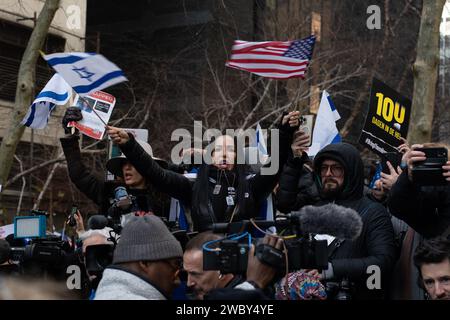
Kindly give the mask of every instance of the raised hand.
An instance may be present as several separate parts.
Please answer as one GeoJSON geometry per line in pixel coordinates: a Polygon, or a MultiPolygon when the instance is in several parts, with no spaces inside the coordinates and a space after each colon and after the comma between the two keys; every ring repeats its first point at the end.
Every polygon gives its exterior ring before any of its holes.
{"type": "Polygon", "coordinates": [[[127,132],[124,130],[120,128],[109,126],[107,126],[106,129],[107,129],[107,133],[115,144],[120,145],[124,144],[129,141],[129,137],[127,132]]]}

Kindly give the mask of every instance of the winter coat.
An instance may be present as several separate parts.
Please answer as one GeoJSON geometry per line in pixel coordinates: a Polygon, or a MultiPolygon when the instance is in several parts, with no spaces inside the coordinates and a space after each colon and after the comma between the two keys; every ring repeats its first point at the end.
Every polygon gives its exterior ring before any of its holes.
{"type": "Polygon", "coordinates": [[[448,232],[450,227],[450,185],[444,186],[425,186],[421,187],[412,183],[409,179],[407,169],[399,177],[397,181],[393,186],[388,199],[388,208],[392,214],[405,222],[416,231],[426,238],[433,238],[448,232]]]}
{"type": "Polygon", "coordinates": [[[164,294],[151,283],[142,277],[129,271],[127,271],[117,266],[112,266],[105,269],[101,280],[95,294],[95,300],[167,300],[164,294]]]}
{"type": "MultiPolygon", "coordinates": [[[[77,135],[64,136],[60,140],[67,163],[67,167],[69,172],[69,177],[79,190],[95,203],[99,206],[99,213],[106,215],[111,205],[111,200],[114,199],[114,189],[121,185],[114,182],[106,182],[104,178],[95,174],[85,166],[82,159],[77,135]]],[[[133,189],[127,188],[128,193],[136,197],[137,204],[141,211],[151,211],[160,216],[165,216],[168,212],[168,200],[148,189],[133,189]]]]}
{"type": "Polygon", "coordinates": [[[319,193],[315,182],[314,173],[307,167],[303,164],[308,160],[308,155],[304,154],[301,158],[294,158],[290,157],[284,167],[280,178],[279,187],[276,194],[276,206],[279,211],[283,213],[287,213],[298,210],[304,206],[313,204],[320,200],[319,193]]]}
{"type": "MultiPolygon", "coordinates": [[[[394,233],[389,214],[381,204],[372,201],[363,195],[364,183],[364,175],[363,162],[357,149],[346,143],[330,144],[320,151],[314,159],[314,181],[319,192],[319,199],[313,204],[319,206],[332,202],[339,205],[353,209],[358,212],[362,219],[363,227],[360,235],[355,241],[336,239],[329,245],[329,260],[332,264],[333,274],[333,280],[340,281],[345,278],[353,283],[353,298],[359,299],[380,298],[384,294],[384,290],[371,290],[367,288],[366,282],[371,273],[368,273],[368,266],[377,265],[381,270],[382,289],[386,286],[392,269],[396,259],[396,248],[394,242],[394,233]],[[320,167],[322,162],[327,159],[338,161],[344,168],[344,187],[342,192],[333,199],[326,199],[321,196],[322,185],[320,178],[320,167]]],[[[302,168],[291,165],[288,172],[283,172],[280,181],[280,190],[291,193],[294,199],[307,199],[303,196],[295,196],[299,191],[297,186],[299,182],[295,182],[292,176],[300,177],[302,168]]],[[[302,165],[302,160],[296,160],[298,164],[302,165]]]]}

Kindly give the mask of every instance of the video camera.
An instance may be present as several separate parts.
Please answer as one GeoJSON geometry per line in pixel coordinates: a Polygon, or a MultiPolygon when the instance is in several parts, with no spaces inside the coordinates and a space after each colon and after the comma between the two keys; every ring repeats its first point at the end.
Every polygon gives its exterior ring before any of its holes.
{"type": "Polygon", "coordinates": [[[19,265],[21,274],[35,275],[48,274],[56,277],[65,275],[66,267],[71,264],[71,259],[73,259],[74,248],[68,242],[63,240],[60,236],[50,235],[46,235],[46,211],[32,210],[30,216],[19,216],[14,218],[14,238],[10,240],[10,259],[19,265]]]}
{"type": "MultiPolygon", "coordinates": [[[[130,219],[136,212],[141,210],[136,197],[132,195],[129,195],[125,187],[121,186],[114,189],[115,196],[111,202],[111,206],[108,210],[106,217],[100,215],[92,217],[91,221],[87,223],[91,229],[101,229],[105,227],[111,227],[116,234],[120,234],[122,229],[130,219]]],[[[181,229],[177,221],[169,221],[164,217],[160,217],[170,231],[181,244],[183,248],[187,242],[195,233],[189,233],[181,229]]]]}
{"type": "Polygon", "coordinates": [[[233,233],[233,235],[218,241],[216,240],[218,246],[212,249],[210,248],[211,242],[205,244],[203,248],[203,270],[218,270],[224,273],[245,274],[247,268],[248,254],[251,244],[251,233],[259,228],[267,228],[274,227],[285,230],[285,244],[287,251],[287,262],[285,255],[282,251],[262,243],[256,244],[255,253],[259,260],[282,271],[286,269],[286,262],[289,271],[293,271],[301,269],[318,269],[320,270],[328,268],[328,261],[327,240],[317,240],[309,234],[302,235],[299,226],[298,217],[289,214],[286,219],[274,221],[265,221],[257,220],[252,222],[247,220],[226,224],[217,223],[213,225],[213,232],[222,233],[233,233]]]}
{"type": "MultiPolygon", "coordinates": [[[[118,221],[109,216],[107,217],[100,215],[93,215],[88,221],[88,229],[102,229],[108,227],[112,229],[109,239],[114,243],[118,240],[116,236],[115,238],[112,233],[113,231],[116,235],[120,235],[123,227],[122,223],[128,223],[129,217],[118,221]]],[[[197,232],[187,232],[186,230],[180,229],[178,222],[174,221],[169,221],[164,217],[159,217],[165,224],[174,237],[179,241],[183,249],[187,243],[197,232]]]]}
{"type": "Polygon", "coordinates": [[[212,225],[212,232],[232,234],[223,239],[211,241],[203,245],[203,270],[219,270],[223,273],[243,274],[246,270],[249,250],[251,243],[251,233],[257,230],[275,227],[283,237],[287,252],[287,258],[282,251],[264,244],[256,244],[255,253],[259,260],[280,270],[294,271],[301,269],[314,269],[323,270],[328,268],[328,249],[326,240],[316,240],[313,234],[325,234],[333,236],[339,239],[348,239],[353,240],[360,236],[363,224],[360,216],[355,210],[334,204],[329,204],[322,206],[305,206],[299,211],[278,218],[274,221],[248,220],[230,223],[217,223],[212,225]]]}

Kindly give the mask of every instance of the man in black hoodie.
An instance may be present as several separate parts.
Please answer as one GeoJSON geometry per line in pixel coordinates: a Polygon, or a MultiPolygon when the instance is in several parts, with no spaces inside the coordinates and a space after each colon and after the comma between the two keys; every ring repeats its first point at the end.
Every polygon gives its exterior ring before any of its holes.
{"type": "MultiPolygon", "coordinates": [[[[319,206],[329,203],[333,203],[356,210],[361,216],[363,223],[363,228],[360,236],[354,241],[329,238],[329,268],[322,273],[323,281],[340,283],[344,279],[353,284],[352,298],[359,299],[382,298],[396,257],[393,230],[389,214],[383,206],[370,200],[363,195],[364,179],[364,172],[363,163],[358,150],[348,143],[338,143],[329,145],[320,151],[314,159],[314,173],[315,181],[319,194],[319,200],[313,204],[319,206]],[[378,267],[381,272],[381,291],[376,284],[374,289],[370,289],[368,285],[372,278],[368,279],[378,267]]],[[[278,197],[281,206],[287,207],[291,206],[290,210],[299,210],[304,204],[297,202],[297,207],[292,207],[292,204],[283,203],[283,199],[302,199],[297,197],[298,189],[298,181],[302,172],[303,162],[307,159],[304,153],[302,157],[290,159],[286,165],[280,178],[280,187],[278,197]]]]}

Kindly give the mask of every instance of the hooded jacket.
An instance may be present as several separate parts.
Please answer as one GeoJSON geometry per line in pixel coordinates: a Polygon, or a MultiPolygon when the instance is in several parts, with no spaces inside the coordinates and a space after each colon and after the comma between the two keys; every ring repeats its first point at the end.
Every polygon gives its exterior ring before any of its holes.
{"type": "MultiPolygon", "coordinates": [[[[207,230],[212,223],[224,222],[229,220],[218,216],[213,207],[214,182],[211,182],[209,172],[214,170],[213,165],[202,164],[200,168],[195,181],[191,181],[183,175],[161,168],[142,148],[135,140],[133,136],[129,134],[130,138],[128,142],[120,146],[123,153],[140,174],[147,178],[157,190],[179,200],[186,206],[190,208],[195,231],[201,232],[207,230]]],[[[262,202],[272,191],[278,181],[280,169],[276,175],[249,174],[246,165],[236,164],[234,171],[237,177],[236,200],[237,207],[233,217],[233,222],[257,216],[262,202]]],[[[292,132],[281,126],[279,145],[279,164],[281,169],[288,157],[292,140],[292,132]]],[[[221,190],[226,189],[222,186],[221,190]]]]}
{"type": "Polygon", "coordinates": [[[315,183],[315,176],[309,167],[305,166],[305,164],[308,160],[308,156],[304,153],[303,156],[294,158],[290,157],[284,167],[280,177],[279,187],[276,196],[276,206],[279,211],[285,213],[289,213],[292,211],[296,211],[306,205],[312,205],[320,200],[319,193],[317,186],[315,183]]]}
{"type": "MultiPolygon", "coordinates": [[[[346,143],[329,144],[317,154],[314,160],[314,168],[315,183],[319,192],[319,199],[313,204],[319,206],[332,202],[353,209],[359,213],[363,222],[363,227],[360,235],[355,241],[335,239],[329,247],[329,260],[332,264],[333,276],[330,280],[338,282],[345,278],[354,283],[354,293],[353,298],[360,299],[381,298],[384,290],[367,290],[366,280],[372,274],[368,272],[368,267],[374,265],[380,267],[382,284],[381,288],[385,289],[387,280],[395,262],[396,255],[393,229],[389,214],[383,206],[370,200],[363,195],[364,185],[364,169],[362,160],[357,149],[351,145],[346,143]],[[320,194],[322,187],[320,176],[320,167],[323,161],[328,159],[335,160],[344,167],[344,184],[342,192],[333,199],[324,199],[320,194]]],[[[286,190],[290,187],[283,184],[283,176],[280,180],[280,188],[286,190]]],[[[292,185],[297,186],[291,183],[290,189],[292,193],[292,185]]],[[[296,169],[300,172],[303,168],[296,169]]]]}
{"type": "Polygon", "coordinates": [[[388,208],[392,214],[405,222],[416,231],[426,238],[432,238],[450,232],[450,185],[444,186],[425,186],[421,187],[409,181],[407,169],[399,177],[397,181],[393,186],[390,192],[388,200],[388,208]]]}

